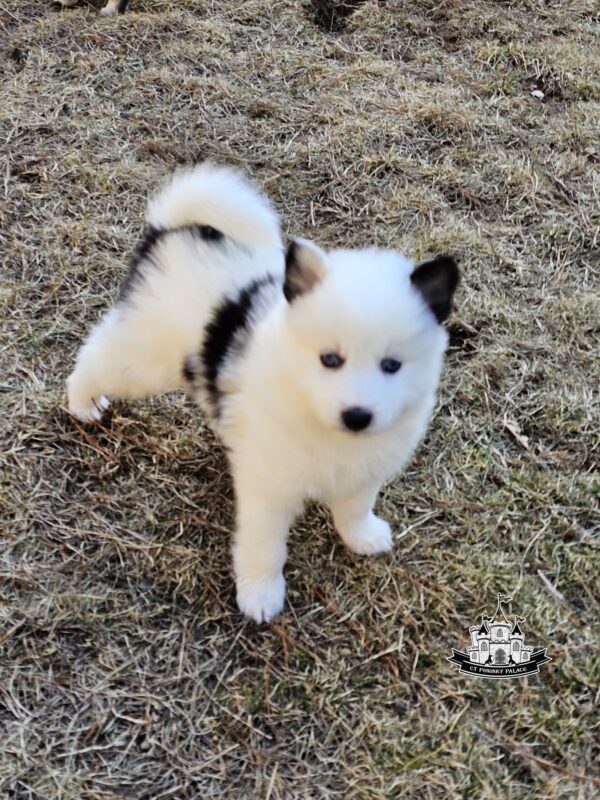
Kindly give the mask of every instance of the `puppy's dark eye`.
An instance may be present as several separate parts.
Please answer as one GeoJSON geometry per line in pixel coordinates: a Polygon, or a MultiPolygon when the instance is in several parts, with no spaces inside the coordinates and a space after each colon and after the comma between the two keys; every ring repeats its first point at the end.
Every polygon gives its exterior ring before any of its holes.
{"type": "Polygon", "coordinates": [[[380,362],[380,366],[383,372],[387,374],[393,374],[399,371],[402,365],[398,360],[391,358],[385,358],[380,362]]]}
{"type": "Polygon", "coordinates": [[[320,360],[324,367],[331,369],[337,369],[343,366],[345,362],[344,358],[338,354],[334,352],[325,352],[320,355],[320,360]]]}

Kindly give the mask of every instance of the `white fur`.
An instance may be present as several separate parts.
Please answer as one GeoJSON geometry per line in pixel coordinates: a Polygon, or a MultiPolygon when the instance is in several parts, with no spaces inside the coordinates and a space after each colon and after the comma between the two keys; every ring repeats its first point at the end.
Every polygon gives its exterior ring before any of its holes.
{"type": "MultiPolygon", "coordinates": [[[[121,0],[108,0],[106,6],[100,10],[100,14],[106,16],[114,16],[118,14],[121,3],[121,0]]],[[[74,7],[80,0],[53,0],[64,7],[69,8],[74,7]]]]}
{"type": "Polygon", "coordinates": [[[84,421],[99,420],[107,404],[98,402],[102,396],[136,398],[185,387],[182,372],[183,359],[198,350],[204,327],[219,300],[268,270],[274,274],[283,274],[283,262],[277,218],[264,199],[235,172],[205,164],[195,170],[181,173],[151,201],[147,220],[152,225],[171,228],[193,223],[210,225],[229,232],[239,229],[236,239],[240,246],[230,243],[219,249],[193,237],[172,235],[157,244],[154,252],[162,268],[148,271],[146,279],[135,295],[135,302],[117,303],[91,332],[78,355],[76,367],[68,382],[70,412],[84,421]],[[252,206],[257,209],[252,226],[252,206]],[[175,190],[180,184],[182,189],[181,195],[175,190]],[[236,196],[242,201],[236,205],[236,196]]]}
{"type": "MultiPolygon", "coordinates": [[[[433,409],[447,337],[411,281],[412,264],[394,252],[372,250],[328,252],[300,242],[304,257],[317,277],[308,290],[288,304],[282,293],[257,324],[241,356],[228,360],[219,384],[226,392],[220,417],[213,424],[228,447],[237,500],[237,521],[233,555],[239,609],[258,622],[268,620],[282,610],[285,592],[283,573],[288,528],[308,497],[330,504],[338,534],[349,548],[360,555],[387,552],[393,544],[389,525],[371,511],[381,484],[405,467],[426,430],[433,409]],[[355,405],[370,409],[374,415],[372,426],[357,434],[343,429],[340,412],[355,405]],[[322,351],[342,352],[346,362],[340,370],[324,369],[319,358],[322,351]],[[394,357],[404,364],[399,372],[389,376],[380,370],[381,359],[394,357]]],[[[278,221],[264,198],[232,171],[205,166],[178,177],[151,202],[147,221],[159,227],[177,227],[194,222],[218,228],[236,241],[217,245],[174,233],[159,242],[152,256],[159,263],[125,303],[118,303],[95,328],[81,350],[68,384],[70,411],[83,420],[99,419],[110,397],[138,397],[182,387],[181,368],[186,358],[199,352],[205,327],[218,301],[268,273],[282,279],[284,268],[278,221]]],[[[199,389],[197,399],[206,406],[205,394],[199,389]]]]}
{"type": "Polygon", "coordinates": [[[184,170],[174,176],[171,182],[150,202],[147,218],[148,223],[157,227],[172,228],[197,223],[214,227],[226,235],[251,248],[281,248],[279,221],[265,198],[261,195],[234,170],[205,163],[192,170],[184,170]]]}
{"type": "Polygon", "coordinates": [[[101,8],[100,14],[106,16],[113,16],[117,15],[119,10],[120,0],[108,0],[106,5],[102,10],[101,8]]]}

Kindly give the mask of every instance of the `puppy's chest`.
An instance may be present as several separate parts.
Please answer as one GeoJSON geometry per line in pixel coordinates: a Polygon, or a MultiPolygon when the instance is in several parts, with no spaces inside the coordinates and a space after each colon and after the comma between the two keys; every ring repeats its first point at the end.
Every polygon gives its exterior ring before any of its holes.
{"type": "Polygon", "coordinates": [[[350,495],[368,484],[379,484],[398,471],[397,453],[376,441],[370,443],[366,441],[351,447],[328,446],[326,442],[322,442],[319,451],[301,459],[306,497],[327,501],[350,495]]]}
{"type": "Polygon", "coordinates": [[[299,459],[297,474],[298,484],[303,486],[303,497],[328,502],[336,498],[343,498],[356,492],[366,484],[382,482],[389,473],[394,471],[392,464],[383,460],[380,454],[368,456],[340,457],[339,453],[322,451],[317,457],[299,459]]]}
{"type": "Polygon", "coordinates": [[[242,467],[244,473],[251,476],[257,485],[280,497],[292,498],[296,501],[311,499],[327,502],[350,495],[368,484],[379,484],[399,470],[399,447],[372,437],[354,441],[345,441],[339,436],[328,437],[321,432],[317,435],[278,425],[276,420],[266,417],[260,423],[247,421],[222,427],[220,433],[231,451],[232,460],[242,467]]]}

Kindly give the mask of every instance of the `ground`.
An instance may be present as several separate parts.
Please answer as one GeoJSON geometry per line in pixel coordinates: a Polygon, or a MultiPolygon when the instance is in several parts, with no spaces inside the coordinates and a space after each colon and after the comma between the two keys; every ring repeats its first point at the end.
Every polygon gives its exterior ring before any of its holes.
{"type": "Polygon", "coordinates": [[[0,796],[2,800],[210,798],[537,798],[598,797],[599,557],[593,541],[599,515],[593,492],[599,428],[593,402],[598,383],[598,130],[600,89],[596,0],[418,0],[363,3],[340,31],[325,32],[298,0],[131,0],[126,16],[100,18],[98,0],[62,11],[42,0],[0,0],[0,60],[2,315],[2,412],[0,700],[0,796]],[[378,510],[395,524],[394,554],[370,560],[350,555],[336,539],[326,509],[311,507],[292,532],[287,601],[285,614],[263,628],[244,620],[235,608],[229,549],[234,504],[225,455],[188,399],[180,395],[116,406],[102,426],[79,425],[64,410],[64,384],[80,340],[115,295],[142,227],[146,197],[175,168],[207,157],[245,168],[274,199],[289,234],[313,237],[324,245],[393,245],[416,259],[446,251],[459,258],[464,277],[450,323],[451,343],[437,413],[427,440],[407,472],[382,491],[378,510]],[[531,678],[501,681],[467,678],[445,659],[468,645],[468,627],[493,610],[499,590],[512,596],[529,644],[547,648],[552,660],[531,678]]]}

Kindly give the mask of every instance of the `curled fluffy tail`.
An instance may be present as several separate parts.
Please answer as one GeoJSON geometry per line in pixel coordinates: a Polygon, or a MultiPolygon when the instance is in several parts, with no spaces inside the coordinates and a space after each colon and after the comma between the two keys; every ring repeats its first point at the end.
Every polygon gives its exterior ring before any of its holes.
{"type": "Polygon", "coordinates": [[[169,229],[192,225],[203,225],[212,227],[243,245],[250,247],[282,247],[278,216],[262,193],[235,170],[204,163],[192,169],[179,171],[173,178],[150,202],[147,217],[148,224],[160,229],[169,229]]]}

